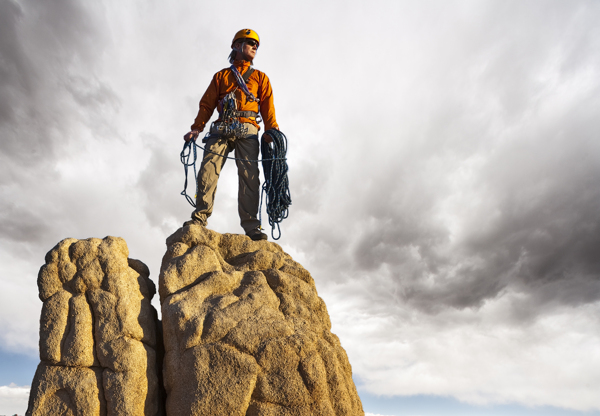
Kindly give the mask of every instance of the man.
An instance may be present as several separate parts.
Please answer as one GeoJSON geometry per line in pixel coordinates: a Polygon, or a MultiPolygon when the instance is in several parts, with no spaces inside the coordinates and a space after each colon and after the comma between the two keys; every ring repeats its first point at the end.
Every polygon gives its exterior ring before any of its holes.
{"type": "Polygon", "coordinates": [[[268,236],[262,232],[257,218],[260,192],[259,170],[257,161],[259,156],[258,123],[259,111],[266,130],[278,127],[275,116],[271,84],[267,76],[251,66],[256,55],[260,40],[256,32],[250,29],[243,29],[236,33],[232,42],[229,60],[232,66],[216,73],[200,102],[198,114],[190,132],[183,137],[185,141],[196,140],[199,133],[203,131],[215,108],[219,111],[219,119],[210,127],[210,135],[206,141],[205,151],[197,179],[196,209],[192,214],[192,220],[185,222],[184,226],[194,222],[206,226],[208,217],[212,214],[217,183],[222,168],[226,160],[224,156],[235,150],[236,161],[239,179],[238,208],[241,224],[246,234],[253,240],[265,240],[268,236]]]}

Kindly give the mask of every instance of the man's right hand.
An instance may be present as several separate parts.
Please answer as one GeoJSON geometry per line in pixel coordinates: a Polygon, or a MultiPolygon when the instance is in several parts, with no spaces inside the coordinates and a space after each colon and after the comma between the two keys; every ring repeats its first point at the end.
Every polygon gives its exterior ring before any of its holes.
{"type": "Polygon", "coordinates": [[[195,130],[193,131],[191,131],[185,135],[184,134],[184,139],[187,143],[188,142],[191,140],[195,141],[199,134],[199,132],[195,130]]]}

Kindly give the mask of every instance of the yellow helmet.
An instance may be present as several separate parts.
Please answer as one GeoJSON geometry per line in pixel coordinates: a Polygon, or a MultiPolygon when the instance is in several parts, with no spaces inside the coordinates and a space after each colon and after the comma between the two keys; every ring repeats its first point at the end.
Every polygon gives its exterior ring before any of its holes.
{"type": "Polygon", "coordinates": [[[238,40],[241,39],[251,39],[255,40],[259,45],[261,43],[260,42],[258,34],[254,31],[250,29],[242,29],[236,33],[233,39],[231,47],[233,48],[234,43],[238,40]]]}

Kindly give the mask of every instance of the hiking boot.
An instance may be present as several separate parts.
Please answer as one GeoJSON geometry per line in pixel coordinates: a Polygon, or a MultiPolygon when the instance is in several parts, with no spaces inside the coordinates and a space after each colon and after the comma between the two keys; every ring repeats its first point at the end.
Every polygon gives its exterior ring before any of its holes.
{"type": "Polygon", "coordinates": [[[198,220],[196,219],[191,219],[187,221],[186,220],[183,224],[183,227],[195,224],[203,227],[207,226],[198,220]]]}
{"type": "Polygon", "coordinates": [[[267,240],[268,236],[259,229],[261,228],[256,228],[247,232],[246,235],[250,237],[253,241],[266,240],[267,240]]]}

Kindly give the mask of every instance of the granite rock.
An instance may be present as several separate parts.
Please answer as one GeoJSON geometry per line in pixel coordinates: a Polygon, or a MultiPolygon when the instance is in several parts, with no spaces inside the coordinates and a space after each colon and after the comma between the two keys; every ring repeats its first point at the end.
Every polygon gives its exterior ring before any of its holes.
{"type": "Polygon", "coordinates": [[[165,347],[164,375],[167,398],[167,415],[245,415],[252,416],[365,415],[353,381],[351,366],[337,336],[331,333],[331,324],[324,301],[318,296],[314,281],[309,272],[296,262],[276,244],[266,241],[253,241],[243,235],[217,233],[194,223],[179,230],[167,239],[167,251],[163,259],[159,280],[159,291],[162,311],[165,347]]]}
{"type": "Polygon", "coordinates": [[[40,362],[32,384],[27,415],[145,415],[164,415],[164,407],[157,353],[160,348],[159,324],[156,311],[150,302],[156,291],[147,267],[140,261],[128,258],[128,247],[122,238],[107,237],[103,239],[66,239],[57,244],[46,256],[46,264],[41,267],[38,277],[39,296],[43,303],[40,321],[40,362]]]}

